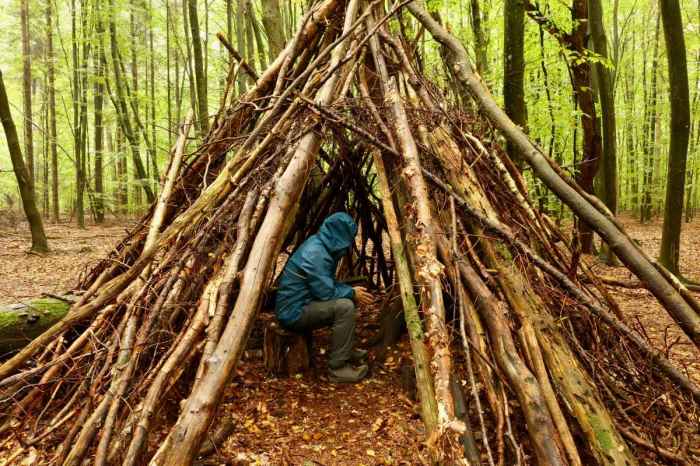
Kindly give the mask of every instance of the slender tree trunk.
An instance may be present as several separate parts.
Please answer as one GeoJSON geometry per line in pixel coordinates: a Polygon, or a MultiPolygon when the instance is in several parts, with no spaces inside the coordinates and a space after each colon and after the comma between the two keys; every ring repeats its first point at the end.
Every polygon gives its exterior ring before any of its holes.
{"type": "MultiPolygon", "coordinates": [[[[243,56],[243,58],[249,61],[251,57],[248,57],[246,52],[245,25],[246,24],[244,14],[245,9],[244,4],[244,0],[236,0],[236,42],[239,53],[243,56]]],[[[245,77],[243,73],[239,73],[238,80],[238,90],[239,94],[243,94],[245,87],[245,77]]]]}
{"type": "MultiPolygon", "coordinates": [[[[44,220],[48,218],[50,214],[49,189],[49,138],[46,136],[49,135],[49,114],[48,77],[44,71],[43,81],[42,128],[42,154],[43,158],[42,169],[42,212],[44,220]]],[[[45,49],[44,62],[46,65],[46,51],[45,49]]]]}
{"type": "Polygon", "coordinates": [[[201,123],[199,116],[198,109],[195,75],[192,62],[193,62],[192,41],[190,38],[191,34],[190,33],[188,6],[188,0],[183,0],[182,5],[182,15],[183,21],[184,39],[186,51],[186,66],[185,71],[188,76],[190,107],[195,110],[197,117],[195,120],[195,126],[198,134],[202,134],[201,123]]]}
{"type": "Polygon", "coordinates": [[[75,0],[71,0],[71,39],[72,61],[73,70],[72,74],[73,126],[73,146],[75,173],[75,192],[76,194],[74,206],[79,227],[84,227],[84,212],[82,182],[82,160],[83,154],[81,153],[82,143],[82,121],[80,111],[80,97],[81,93],[80,86],[80,68],[78,34],[76,18],[77,13],[75,0]]]}
{"type": "Polygon", "coordinates": [[[259,64],[259,68],[257,69],[263,70],[267,68],[267,61],[265,51],[265,46],[260,29],[259,25],[255,16],[255,12],[252,0],[246,0],[248,5],[246,9],[248,16],[248,21],[254,36],[256,45],[259,64]]]}
{"type": "MultiPolygon", "coordinates": [[[[574,86],[574,90],[579,108],[582,113],[581,122],[583,133],[583,154],[576,180],[586,192],[593,194],[593,183],[598,167],[602,152],[602,140],[600,132],[591,81],[592,68],[590,62],[586,60],[579,60],[571,66],[574,86]]],[[[572,11],[573,17],[576,22],[571,38],[572,47],[581,54],[585,53],[586,48],[587,34],[588,7],[587,0],[572,0],[572,11]]],[[[591,253],[593,249],[593,236],[590,226],[579,220],[578,227],[580,245],[582,253],[591,253]]]]}
{"type": "Polygon", "coordinates": [[[26,165],[29,177],[28,180],[30,189],[34,190],[35,177],[33,143],[33,134],[32,125],[33,121],[32,112],[32,88],[31,57],[29,31],[29,21],[28,0],[21,0],[20,10],[21,24],[22,59],[23,65],[23,108],[24,116],[23,121],[25,153],[26,165]]]}
{"type": "Polygon", "coordinates": [[[202,45],[199,28],[197,8],[197,0],[187,0],[188,4],[188,8],[189,22],[192,36],[191,38],[194,61],[194,73],[197,101],[197,105],[200,133],[203,138],[208,131],[207,86],[205,75],[202,49],[202,45]]]}
{"type": "Polygon", "coordinates": [[[57,140],[56,110],[55,87],[55,54],[53,46],[53,1],[47,1],[45,10],[47,27],[47,66],[48,88],[49,132],[48,132],[51,163],[51,189],[53,222],[59,222],[59,189],[58,182],[59,178],[58,171],[57,140]]]}
{"type": "Polygon", "coordinates": [[[634,104],[634,74],[633,67],[625,73],[624,83],[625,89],[624,95],[625,99],[625,153],[627,165],[628,205],[629,210],[636,211],[639,203],[639,187],[637,165],[637,155],[635,148],[634,128],[635,128],[633,116],[635,107],[634,104]]]}
{"type": "Polygon", "coordinates": [[[166,0],[165,4],[166,10],[166,66],[167,88],[167,103],[168,147],[172,147],[172,133],[173,129],[172,110],[172,94],[171,90],[172,86],[171,71],[171,51],[170,28],[171,19],[170,8],[170,0],[166,0]]]}
{"type": "MultiPolygon", "coordinates": [[[[130,119],[126,96],[124,77],[122,71],[121,60],[118,48],[117,35],[116,30],[114,0],[110,0],[109,5],[108,25],[109,29],[111,63],[114,80],[114,84],[115,92],[114,101],[116,112],[120,127],[129,144],[136,177],[139,181],[148,179],[139,151],[139,145],[138,136],[135,132],[130,119]]],[[[154,201],[155,197],[148,183],[139,182],[140,187],[145,193],[149,203],[154,201]]]]}
{"type": "Polygon", "coordinates": [[[35,202],[34,193],[29,182],[30,178],[23,159],[16,128],[11,116],[9,104],[1,71],[0,72],[0,117],[5,133],[11,159],[19,188],[24,210],[30,227],[32,239],[32,250],[41,253],[48,252],[48,245],[41,216],[35,202]]]}
{"type": "MultiPolygon", "coordinates": [[[[613,79],[610,70],[606,68],[604,64],[599,62],[595,68],[597,78],[602,118],[603,142],[602,163],[600,173],[600,180],[602,200],[611,212],[616,216],[618,208],[617,142],[613,79]]],[[[594,51],[603,57],[607,59],[609,55],[608,50],[608,42],[603,23],[603,9],[601,0],[589,0],[589,21],[594,51]]],[[[603,242],[602,252],[605,262],[611,265],[615,264],[615,257],[603,242]]]]}
{"type": "Polygon", "coordinates": [[[243,0],[243,19],[244,31],[246,39],[246,50],[244,58],[256,69],[255,60],[255,42],[252,23],[250,19],[251,15],[250,13],[251,5],[249,0],[243,0]]]}
{"type": "MultiPolygon", "coordinates": [[[[153,182],[154,186],[154,192],[158,190],[160,175],[157,160],[157,154],[156,149],[157,145],[156,136],[156,110],[155,87],[155,60],[154,43],[153,12],[152,0],[149,0],[148,12],[149,26],[148,37],[149,45],[149,60],[150,84],[149,88],[150,126],[151,133],[150,146],[150,156],[153,182]]],[[[168,85],[169,88],[169,80],[168,85]]]]}
{"type": "Polygon", "coordinates": [[[651,77],[648,95],[645,100],[645,108],[642,132],[643,142],[643,177],[642,181],[643,189],[640,212],[640,221],[643,223],[651,220],[652,212],[652,198],[654,163],[654,144],[656,140],[657,90],[658,61],[659,55],[658,49],[660,25],[660,16],[657,15],[656,22],[652,60],[651,67],[651,77]]]}
{"type": "Polygon", "coordinates": [[[674,274],[679,275],[679,254],[686,166],[690,124],[690,109],[688,76],[685,45],[681,12],[679,0],[659,0],[667,54],[671,109],[670,126],[670,137],[666,194],[663,227],[659,262],[674,274]]]}
{"type": "MultiPolygon", "coordinates": [[[[524,92],[524,74],[525,70],[524,49],[524,43],[525,11],[522,0],[506,0],[504,7],[504,70],[503,91],[505,111],[512,120],[527,132],[527,110],[524,92]]],[[[508,143],[507,150],[511,159],[518,164],[522,164],[522,158],[513,145],[508,143]]],[[[474,1],[471,8],[474,8],[474,1]]]]}
{"type": "MultiPolygon", "coordinates": [[[[470,0],[470,14],[471,26],[474,38],[475,55],[477,70],[484,80],[488,80],[489,69],[488,62],[488,48],[489,42],[488,34],[485,32],[483,23],[486,23],[486,12],[481,7],[478,0],[470,0]]],[[[524,12],[521,1],[511,2],[507,0],[511,3],[519,3],[521,19],[524,25],[524,12]]],[[[506,11],[510,5],[507,2],[505,6],[506,11]]],[[[507,12],[505,17],[509,16],[507,12]]],[[[509,21],[506,18],[506,23],[509,21]]]]}
{"type": "Polygon", "coordinates": [[[104,83],[104,65],[105,59],[104,54],[102,37],[104,33],[103,24],[99,7],[101,2],[97,3],[96,33],[98,37],[97,44],[97,52],[94,58],[94,66],[95,80],[93,92],[94,114],[94,203],[95,219],[97,223],[104,223],[104,207],[103,162],[103,136],[104,138],[103,117],[104,83]]]}
{"type": "MultiPolygon", "coordinates": [[[[141,137],[139,133],[138,122],[140,118],[139,79],[139,65],[137,57],[136,42],[140,31],[137,25],[135,11],[137,7],[136,0],[130,0],[129,9],[130,31],[130,55],[131,63],[130,67],[131,75],[131,88],[129,88],[128,81],[124,80],[124,86],[126,97],[130,102],[132,107],[134,128],[133,133],[134,143],[140,154],[140,143],[141,137]]],[[[134,194],[133,198],[138,210],[143,202],[140,186],[144,187],[148,186],[150,190],[148,171],[149,167],[148,160],[149,156],[147,151],[146,156],[145,165],[143,165],[143,172],[139,171],[137,166],[134,166],[134,178],[136,182],[133,187],[134,194]]]]}
{"type": "MultiPolygon", "coordinates": [[[[262,0],[262,22],[267,36],[269,51],[268,61],[272,62],[279,54],[284,47],[285,43],[284,23],[280,7],[279,0],[262,0]]],[[[226,6],[230,5],[230,1],[228,1],[226,6]]]]}

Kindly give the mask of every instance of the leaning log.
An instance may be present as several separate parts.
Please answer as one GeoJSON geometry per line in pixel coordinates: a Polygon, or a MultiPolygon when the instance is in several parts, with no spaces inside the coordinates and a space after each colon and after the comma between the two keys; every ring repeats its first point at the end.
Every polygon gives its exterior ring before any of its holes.
{"type": "Polygon", "coordinates": [[[71,296],[63,297],[43,297],[20,303],[0,307],[0,356],[16,350],[24,346],[64,317],[75,298],[71,296]]]}

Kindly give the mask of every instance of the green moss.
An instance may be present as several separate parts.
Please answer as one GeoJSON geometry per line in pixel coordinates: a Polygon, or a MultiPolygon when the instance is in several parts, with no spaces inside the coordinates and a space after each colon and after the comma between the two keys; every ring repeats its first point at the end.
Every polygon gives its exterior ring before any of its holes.
{"type": "Polygon", "coordinates": [[[53,298],[40,298],[24,303],[0,307],[0,356],[21,348],[64,317],[70,306],[68,302],[53,298]]]}
{"type": "Polygon", "coordinates": [[[589,418],[590,423],[594,431],[599,444],[602,449],[606,452],[611,451],[614,447],[614,441],[610,431],[606,428],[604,423],[600,419],[597,415],[590,415],[589,418]]]}

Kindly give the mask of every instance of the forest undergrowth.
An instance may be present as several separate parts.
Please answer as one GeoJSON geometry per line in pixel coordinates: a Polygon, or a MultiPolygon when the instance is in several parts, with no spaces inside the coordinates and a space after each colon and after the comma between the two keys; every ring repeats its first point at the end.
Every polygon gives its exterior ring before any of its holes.
{"type": "MultiPolygon", "coordinates": [[[[254,350],[247,351],[225,393],[218,417],[219,422],[232,422],[237,427],[219,451],[207,461],[227,460],[237,464],[320,464],[325,465],[420,464],[424,446],[418,443],[424,428],[419,417],[419,407],[402,385],[401,366],[410,361],[411,352],[406,336],[382,365],[374,361],[371,377],[360,384],[348,386],[330,384],[325,376],[325,349],[328,331],[320,331],[315,338],[315,367],[307,374],[284,378],[266,376],[260,353],[254,350]]],[[[91,225],[83,230],[64,224],[48,224],[47,231],[53,245],[52,253],[44,257],[27,253],[31,241],[24,225],[0,226],[0,304],[21,302],[44,293],[59,294],[71,288],[81,271],[103,257],[123,236],[127,223],[115,221],[106,225],[91,225]]],[[[642,328],[655,347],[664,349],[673,361],[687,370],[690,377],[700,384],[700,355],[651,294],[644,288],[609,287],[631,326],[642,328]]],[[[700,218],[683,227],[680,269],[686,278],[700,282],[700,218]]],[[[658,250],[661,234],[660,218],[644,225],[628,215],[621,215],[621,220],[628,234],[651,256],[658,250]]],[[[358,334],[361,343],[366,343],[376,331],[380,308],[374,306],[361,310],[358,334]]],[[[632,284],[637,280],[625,267],[607,267],[592,257],[587,257],[598,276],[632,284]]]]}

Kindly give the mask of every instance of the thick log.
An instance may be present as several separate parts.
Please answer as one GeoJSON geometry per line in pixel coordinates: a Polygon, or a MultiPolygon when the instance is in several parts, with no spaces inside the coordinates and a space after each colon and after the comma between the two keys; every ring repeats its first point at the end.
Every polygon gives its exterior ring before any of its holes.
{"type": "Polygon", "coordinates": [[[45,297],[32,300],[28,302],[9,305],[0,307],[0,356],[21,348],[31,341],[64,317],[67,313],[71,303],[76,299],[70,295],[61,298],[45,297]]]}

